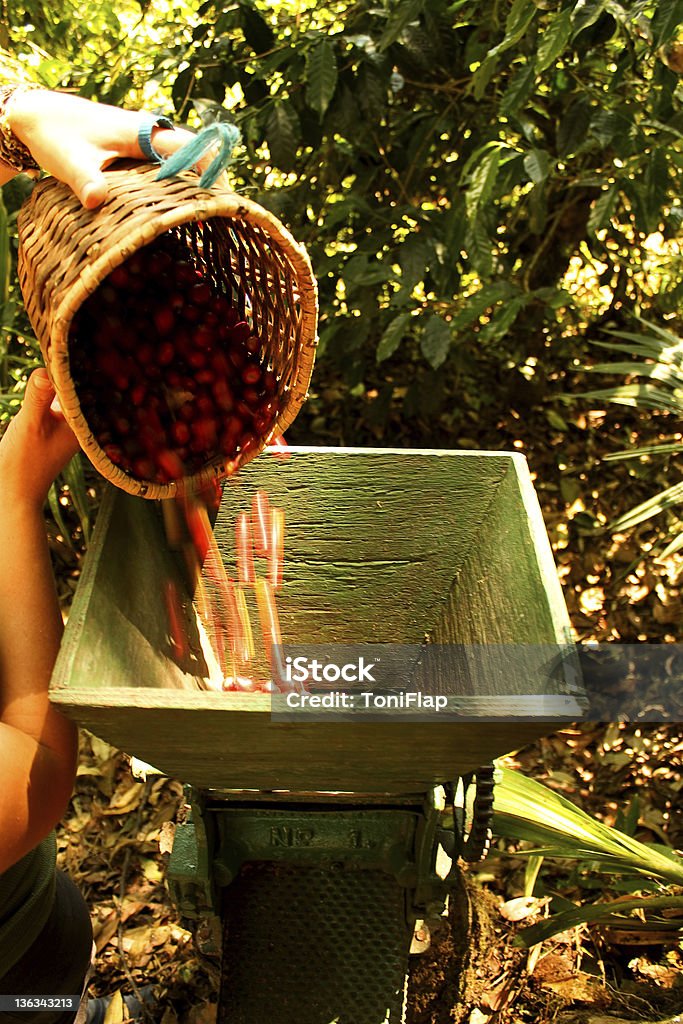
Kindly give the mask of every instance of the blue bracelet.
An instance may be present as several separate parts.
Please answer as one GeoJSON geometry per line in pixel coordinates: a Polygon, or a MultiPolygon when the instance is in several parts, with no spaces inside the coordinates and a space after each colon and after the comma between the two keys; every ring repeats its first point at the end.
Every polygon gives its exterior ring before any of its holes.
{"type": "Polygon", "coordinates": [[[142,114],[142,122],[139,128],[138,135],[138,145],[144,156],[149,160],[153,162],[162,163],[164,159],[154,148],[151,140],[153,129],[158,126],[159,127],[173,129],[173,124],[167,117],[159,115],[155,115],[144,112],[142,114]]]}

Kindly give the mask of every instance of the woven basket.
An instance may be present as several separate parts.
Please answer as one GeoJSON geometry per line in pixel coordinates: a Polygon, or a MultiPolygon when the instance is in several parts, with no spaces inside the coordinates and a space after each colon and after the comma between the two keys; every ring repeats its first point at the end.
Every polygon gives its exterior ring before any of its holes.
{"type": "Polygon", "coordinates": [[[206,486],[210,481],[231,474],[259,454],[272,436],[283,433],[295,419],[306,397],[312,371],[317,334],[317,287],[306,252],[272,214],[253,202],[220,188],[200,189],[195,172],[186,172],[175,178],[157,181],[158,166],[144,163],[121,162],[106,173],[110,196],[98,211],[85,210],[70,188],[52,178],[39,183],[19,214],[19,278],[27,310],[65,416],[89,459],[108,480],[127,492],[152,499],[170,497],[206,486]],[[230,460],[218,455],[192,476],[169,483],[138,480],[115,465],[104,452],[85,419],[69,366],[69,331],[72,320],[84,301],[113,269],[164,232],[180,227],[198,265],[217,289],[229,299],[262,342],[261,360],[273,368],[278,379],[279,412],[275,421],[255,448],[230,460]]]}

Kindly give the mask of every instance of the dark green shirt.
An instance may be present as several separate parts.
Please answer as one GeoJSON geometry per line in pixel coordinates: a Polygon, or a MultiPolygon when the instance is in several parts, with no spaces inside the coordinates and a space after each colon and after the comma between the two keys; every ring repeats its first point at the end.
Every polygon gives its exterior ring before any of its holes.
{"type": "Polygon", "coordinates": [[[56,877],[56,845],[55,836],[52,832],[43,842],[0,876],[0,979],[20,960],[41,932],[51,911],[54,900],[56,877]]]}

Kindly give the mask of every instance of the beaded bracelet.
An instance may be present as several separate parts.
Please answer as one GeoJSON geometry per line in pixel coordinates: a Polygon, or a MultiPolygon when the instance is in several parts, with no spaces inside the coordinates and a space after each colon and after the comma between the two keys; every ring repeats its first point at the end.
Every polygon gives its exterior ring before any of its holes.
{"type": "Polygon", "coordinates": [[[28,84],[0,85],[0,162],[10,166],[15,172],[38,172],[40,169],[26,145],[17,138],[10,126],[7,112],[11,99],[15,93],[40,88],[39,86],[28,84]]]}

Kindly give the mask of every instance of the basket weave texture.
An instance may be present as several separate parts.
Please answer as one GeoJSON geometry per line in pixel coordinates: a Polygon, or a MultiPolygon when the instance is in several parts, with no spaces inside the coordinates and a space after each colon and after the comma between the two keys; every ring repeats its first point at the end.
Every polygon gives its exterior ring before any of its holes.
{"type": "Polygon", "coordinates": [[[19,213],[19,279],[27,310],[65,416],[91,462],[111,482],[129,493],[152,499],[170,497],[201,488],[213,480],[231,474],[259,454],[272,436],[282,433],[291,425],[306,397],[312,371],[317,340],[317,286],[306,252],[274,216],[257,204],[222,188],[201,189],[194,171],[157,182],[157,166],[144,163],[121,162],[106,173],[110,194],[98,211],[86,211],[69,187],[51,178],[39,183],[19,213]],[[138,480],[115,465],[105,454],[85,419],[70,370],[69,329],[76,312],[110,272],[140,249],[168,230],[179,229],[199,267],[218,292],[226,296],[262,342],[262,362],[273,368],[278,379],[279,410],[275,422],[256,447],[229,460],[219,455],[191,477],[165,484],[138,480]]]}

